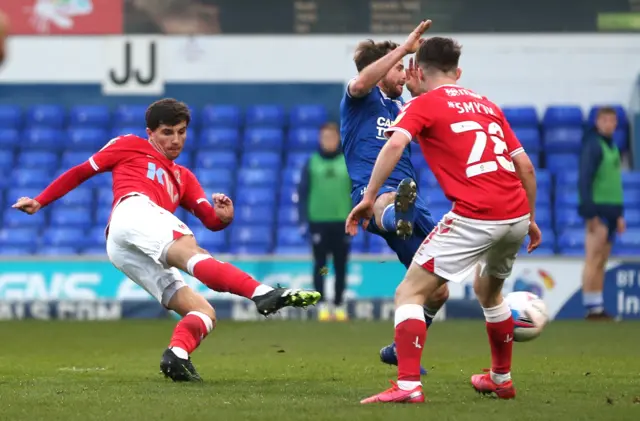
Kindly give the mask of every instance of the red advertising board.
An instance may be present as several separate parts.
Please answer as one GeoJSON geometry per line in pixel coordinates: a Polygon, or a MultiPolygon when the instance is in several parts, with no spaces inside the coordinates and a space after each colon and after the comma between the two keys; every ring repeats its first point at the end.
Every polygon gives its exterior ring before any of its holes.
{"type": "Polygon", "coordinates": [[[49,34],[62,35],[120,34],[123,30],[123,0],[0,0],[0,8],[8,15],[10,22],[10,33],[20,35],[45,35],[49,34]]]}

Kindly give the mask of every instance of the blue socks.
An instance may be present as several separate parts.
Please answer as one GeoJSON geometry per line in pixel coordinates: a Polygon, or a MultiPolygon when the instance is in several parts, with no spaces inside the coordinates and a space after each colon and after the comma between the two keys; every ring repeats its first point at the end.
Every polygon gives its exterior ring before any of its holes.
{"type": "Polygon", "coordinates": [[[387,232],[396,232],[396,217],[395,208],[394,204],[389,204],[384,210],[382,214],[382,229],[387,232]]]}

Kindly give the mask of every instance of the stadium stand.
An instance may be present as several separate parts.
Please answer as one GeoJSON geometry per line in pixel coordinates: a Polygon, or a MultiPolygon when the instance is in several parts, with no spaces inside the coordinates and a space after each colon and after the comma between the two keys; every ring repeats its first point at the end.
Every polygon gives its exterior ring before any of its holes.
{"type": "MultiPolygon", "coordinates": [[[[296,186],[300,178],[300,171],[310,154],[317,146],[317,131],[330,115],[324,107],[304,104],[287,109],[274,103],[241,109],[230,105],[209,105],[195,111],[184,154],[177,161],[193,170],[208,193],[221,192],[231,195],[236,205],[236,223],[227,231],[214,233],[202,228],[192,215],[178,210],[178,215],[192,227],[202,245],[214,252],[299,254],[308,252],[308,245],[299,232],[296,186]]],[[[0,105],[0,163],[4,164],[1,190],[3,228],[0,232],[0,252],[7,255],[29,253],[56,255],[72,253],[104,253],[104,227],[108,218],[112,199],[110,175],[100,175],[37,215],[31,217],[9,209],[9,205],[19,196],[34,196],[54,178],[68,168],[83,161],[113,136],[132,132],[143,135],[144,107],[123,105],[113,110],[99,105],[75,106],[68,110],[51,103],[25,109],[7,105],[0,105]]],[[[504,113],[538,169],[538,218],[545,240],[536,254],[582,254],[584,243],[583,223],[577,212],[577,167],[582,136],[593,124],[596,106],[585,115],[578,106],[549,106],[540,119],[533,106],[505,107],[504,113]]],[[[640,172],[625,172],[624,179],[627,223],[630,228],[613,250],[618,254],[640,253],[640,172]]],[[[416,146],[412,145],[412,160],[419,172],[419,184],[435,218],[439,218],[451,207],[416,146]]],[[[391,251],[382,239],[361,232],[352,242],[353,252],[387,253],[391,251]]],[[[615,140],[622,151],[628,151],[629,128],[625,109],[616,105],[620,123],[615,140]]]]}

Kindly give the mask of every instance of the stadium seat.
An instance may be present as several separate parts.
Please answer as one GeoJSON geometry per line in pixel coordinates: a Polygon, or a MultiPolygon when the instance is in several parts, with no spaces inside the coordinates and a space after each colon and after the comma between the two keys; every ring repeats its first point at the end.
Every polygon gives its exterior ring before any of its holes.
{"type": "Polygon", "coordinates": [[[535,126],[533,127],[514,127],[513,129],[516,136],[524,148],[527,153],[535,153],[540,151],[542,142],[541,141],[539,129],[535,126]]]}
{"type": "Polygon", "coordinates": [[[55,204],[51,211],[50,227],[72,227],[89,228],[92,224],[91,214],[88,209],[84,208],[59,206],[60,205],[55,204]]]}
{"type": "Polygon", "coordinates": [[[243,168],[238,171],[238,176],[237,180],[239,186],[271,186],[274,190],[278,183],[278,179],[279,171],[272,169],[249,169],[243,168]]]}
{"type": "Polygon", "coordinates": [[[23,112],[19,106],[4,104],[0,104],[0,126],[4,129],[21,129],[23,122],[23,112]]]}
{"type": "Polygon", "coordinates": [[[284,126],[284,119],[285,115],[284,108],[278,105],[255,105],[247,108],[245,116],[245,123],[247,127],[267,127],[280,128],[284,126]]]}
{"type": "Polygon", "coordinates": [[[42,228],[45,224],[45,212],[39,212],[32,215],[27,214],[13,209],[9,209],[3,213],[3,226],[6,228],[15,228],[19,227],[26,228],[42,228]]]}
{"type": "Polygon", "coordinates": [[[62,169],[66,170],[87,161],[91,156],[91,152],[88,151],[84,152],[79,152],[72,150],[63,153],[62,157],[61,166],[62,169]]]}
{"type": "Polygon", "coordinates": [[[552,173],[556,174],[563,171],[577,171],[579,164],[579,155],[575,154],[568,154],[562,153],[560,154],[548,154],[546,157],[546,166],[548,170],[552,173]]]}
{"type": "Polygon", "coordinates": [[[299,199],[297,186],[283,186],[280,191],[280,202],[279,200],[280,205],[290,205],[297,204],[299,199]]]}
{"type": "Polygon", "coordinates": [[[115,126],[131,126],[135,127],[139,126],[144,123],[147,106],[143,105],[120,105],[115,109],[114,115],[113,122],[115,126]]]}
{"type": "Polygon", "coordinates": [[[626,189],[623,193],[625,207],[630,208],[640,208],[640,189],[626,189]]]}
{"type": "Polygon", "coordinates": [[[560,252],[566,249],[584,249],[585,234],[584,229],[580,228],[568,228],[561,231],[557,241],[560,252]]]}
{"type": "Polygon", "coordinates": [[[640,229],[636,228],[628,229],[622,234],[618,236],[618,241],[621,248],[625,248],[630,250],[634,250],[632,254],[637,254],[640,250],[640,229]]]}
{"type": "Polygon", "coordinates": [[[548,170],[544,169],[537,169],[536,172],[536,177],[537,185],[540,186],[545,186],[549,188],[551,187],[551,174],[548,170]]]}
{"type": "Polygon", "coordinates": [[[421,194],[428,207],[429,206],[442,205],[451,205],[451,203],[445,196],[443,191],[439,188],[432,187],[425,190],[426,191],[421,191],[421,194]]]}
{"type": "Polygon", "coordinates": [[[551,188],[549,187],[542,186],[538,186],[538,188],[536,200],[536,205],[550,206],[552,202],[551,188]]]}
{"type": "Polygon", "coordinates": [[[368,239],[369,235],[363,230],[359,230],[355,237],[351,237],[351,253],[366,253],[368,249],[368,239]]]}
{"type": "Polygon", "coordinates": [[[193,230],[195,237],[198,241],[199,245],[208,251],[212,253],[225,253],[228,251],[228,247],[225,232],[213,232],[205,228],[197,228],[193,230]]]}
{"type": "Polygon", "coordinates": [[[615,144],[621,152],[626,152],[629,147],[629,138],[628,131],[624,128],[617,128],[614,132],[612,137],[615,144]]]}
{"type": "Polygon", "coordinates": [[[578,213],[577,207],[567,207],[561,206],[556,208],[555,213],[555,222],[556,231],[559,232],[567,228],[576,228],[584,226],[584,221],[578,213]]]}
{"type": "Polygon", "coordinates": [[[583,128],[584,120],[582,109],[578,106],[570,105],[559,105],[557,106],[551,106],[546,109],[543,118],[543,127],[546,129],[558,127],[572,127],[583,128]]]}
{"type": "Polygon", "coordinates": [[[628,124],[628,120],[626,112],[623,106],[618,104],[612,105],[607,105],[601,104],[592,106],[589,112],[587,120],[588,125],[592,127],[595,126],[595,122],[597,113],[600,108],[604,106],[611,107],[615,109],[618,120],[618,127],[626,128],[628,124]]]}
{"type": "Polygon", "coordinates": [[[97,203],[98,207],[104,207],[111,206],[113,201],[113,193],[111,188],[100,188],[98,189],[97,190],[97,203]]]}
{"type": "Polygon", "coordinates": [[[233,185],[231,184],[211,183],[213,184],[203,185],[203,188],[208,198],[214,193],[222,193],[230,197],[233,197],[234,191],[233,185]]]}
{"type": "Polygon", "coordinates": [[[33,244],[28,246],[0,246],[0,254],[3,256],[23,256],[33,254],[35,247],[33,244]]]}
{"type": "Polygon", "coordinates": [[[272,234],[272,230],[270,226],[258,225],[234,225],[231,227],[230,242],[233,245],[262,245],[270,248],[273,242],[272,234]]]}
{"type": "Polygon", "coordinates": [[[281,129],[273,128],[249,128],[245,130],[243,144],[244,151],[255,151],[262,150],[280,152],[282,149],[284,136],[281,129]]]}
{"type": "Polygon", "coordinates": [[[97,207],[95,216],[94,217],[94,226],[99,227],[103,229],[105,228],[109,220],[111,212],[111,205],[107,206],[101,206],[97,207]]]}
{"type": "Polygon", "coordinates": [[[114,138],[126,135],[135,135],[142,138],[146,139],[147,137],[146,130],[143,123],[143,125],[121,126],[117,126],[113,128],[109,137],[114,138]]]}
{"type": "Polygon", "coordinates": [[[102,256],[106,255],[106,250],[104,246],[87,246],[89,247],[85,247],[81,248],[81,254],[85,255],[94,256],[102,256]]]}
{"type": "Polygon", "coordinates": [[[272,206],[276,203],[275,190],[271,188],[257,187],[247,187],[242,190],[242,194],[241,194],[236,197],[235,201],[238,206],[245,205],[257,205],[272,206]]]}
{"type": "Polygon", "coordinates": [[[21,139],[19,146],[21,149],[30,151],[35,150],[60,150],[64,148],[64,139],[60,130],[47,128],[35,128],[33,129],[28,129],[22,132],[21,139]]]}
{"type": "Polygon", "coordinates": [[[107,106],[99,105],[79,105],[77,106],[73,106],[69,111],[69,115],[70,125],[105,129],[111,124],[111,114],[109,109],[107,106]]]}
{"type": "Polygon", "coordinates": [[[323,105],[298,105],[291,108],[290,113],[290,127],[294,128],[297,127],[307,127],[318,128],[326,122],[328,117],[328,113],[326,109],[323,105]]]}
{"type": "Polygon", "coordinates": [[[540,155],[537,153],[528,153],[528,156],[534,168],[539,168],[540,166],[540,155]]]}
{"type": "Polygon", "coordinates": [[[297,168],[285,168],[282,172],[282,186],[297,186],[300,182],[302,173],[301,169],[297,168]]]}
{"type": "Polygon", "coordinates": [[[570,187],[577,188],[578,184],[578,179],[579,175],[578,171],[566,171],[560,172],[555,175],[556,186],[557,188],[570,187]]]}
{"type": "Polygon", "coordinates": [[[39,232],[37,228],[6,228],[0,230],[0,245],[5,246],[13,246],[26,247],[32,246],[36,243],[34,240],[38,238],[39,232]]]}
{"type": "Polygon", "coordinates": [[[280,256],[300,256],[307,255],[311,253],[311,248],[308,242],[304,242],[303,244],[295,245],[276,245],[274,253],[280,256]]]}
{"type": "Polygon", "coordinates": [[[15,159],[13,151],[1,150],[0,151],[0,168],[4,169],[13,168],[14,163],[15,159]]]}
{"type": "Polygon", "coordinates": [[[563,128],[559,127],[557,128],[552,128],[545,131],[544,138],[544,148],[547,153],[579,153],[581,148],[583,135],[583,129],[579,127],[575,128],[563,128]]]}
{"type": "Polygon", "coordinates": [[[370,235],[369,240],[368,249],[370,253],[379,254],[395,254],[395,252],[393,251],[382,237],[375,235],[370,235]]]}
{"type": "Polygon", "coordinates": [[[209,149],[217,151],[236,151],[241,146],[240,139],[240,133],[237,128],[223,127],[217,127],[215,128],[210,128],[202,130],[199,137],[197,145],[199,150],[205,150],[209,149]]]}
{"type": "Polygon", "coordinates": [[[52,246],[61,246],[80,247],[87,243],[86,232],[80,228],[46,228],[42,235],[43,245],[52,246]]]}
{"type": "Polygon", "coordinates": [[[103,173],[97,174],[92,177],[84,183],[89,187],[96,188],[107,187],[112,188],[112,174],[107,172],[108,173],[103,173]]]}
{"type": "Polygon", "coordinates": [[[259,204],[255,205],[244,205],[235,207],[235,215],[234,220],[241,224],[254,224],[258,223],[263,224],[266,226],[272,226],[275,220],[274,213],[274,206],[266,206],[259,204]]]}
{"type": "MultiPolygon", "coordinates": [[[[40,194],[42,190],[39,188],[29,188],[17,187],[13,181],[6,192],[5,199],[9,204],[13,204],[18,198],[24,196],[33,198],[40,194]]],[[[13,177],[9,176],[10,177],[6,177],[10,179],[13,177]]]]}
{"type": "Polygon", "coordinates": [[[33,169],[38,169],[50,171],[57,169],[58,165],[58,156],[54,152],[38,151],[31,152],[25,151],[18,155],[18,166],[22,168],[33,169]]]}
{"type": "Polygon", "coordinates": [[[502,108],[503,113],[510,125],[514,128],[537,128],[539,123],[536,109],[532,106],[506,106],[502,108]]]}
{"type": "Polygon", "coordinates": [[[636,208],[631,208],[633,209],[625,209],[624,213],[624,217],[627,227],[632,228],[636,228],[640,227],[640,209],[636,208]]]}
{"type": "Polygon", "coordinates": [[[72,127],[67,132],[64,140],[66,149],[73,152],[86,151],[89,155],[96,152],[106,145],[110,140],[111,138],[108,132],[104,129],[91,127],[72,127]]]}
{"type": "Polygon", "coordinates": [[[231,245],[229,248],[229,252],[234,255],[263,255],[271,252],[272,246],[268,244],[241,244],[231,243],[231,245]]]}
{"type": "Polygon", "coordinates": [[[567,186],[565,187],[556,189],[555,200],[556,206],[569,206],[573,207],[577,209],[579,203],[579,199],[578,190],[573,186],[567,186]]]}
{"type": "Polygon", "coordinates": [[[281,161],[281,155],[276,152],[255,152],[250,150],[252,149],[247,149],[245,153],[242,156],[242,165],[244,168],[265,169],[274,169],[279,170],[282,164],[281,161]]]}
{"type": "Polygon", "coordinates": [[[536,207],[536,221],[542,229],[546,228],[551,229],[553,226],[552,211],[550,207],[536,207]]]}
{"type": "Polygon", "coordinates": [[[293,205],[281,205],[278,209],[278,216],[277,221],[278,227],[285,226],[297,226],[300,222],[298,207],[293,205]]]}
{"type": "Polygon", "coordinates": [[[80,248],[71,246],[60,246],[42,245],[36,249],[36,254],[44,256],[73,256],[78,254],[80,248]]]}
{"type": "Polygon", "coordinates": [[[235,129],[241,125],[241,111],[239,107],[232,105],[207,105],[202,108],[201,114],[201,121],[202,127],[230,128],[235,129]]]}
{"type": "Polygon", "coordinates": [[[192,166],[192,154],[183,150],[179,156],[173,161],[177,164],[183,166],[187,168],[191,168],[192,166]]]}
{"type": "Polygon", "coordinates": [[[201,185],[213,186],[214,185],[222,185],[229,186],[233,185],[234,179],[234,174],[231,170],[227,169],[199,169],[194,172],[201,185]]]}
{"type": "Polygon", "coordinates": [[[55,129],[61,129],[65,123],[65,110],[61,105],[46,104],[41,105],[35,105],[28,108],[25,114],[26,120],[25,125],[29,127],[45,127],[55,129]]]}
{"type": "Polygon", "coordinates": [[[93,226],[89,231],[86,242],[86,246],[102,247],[104,248],[106,244],[105,227],[97,226],[93,226]]]}
{"type": "Polygon", "coordinates": [[[422,190],[427,189],[436,188],[441,189],[434,175],[431,171],[427,169],[423,169],[419,174],[419,180],[418,184],[422,190]]]}
{"type": "Polygon", "coordinates": [[[301,169],[306,165],[310,158],[312,154],[305,152],[293,152],[287,154],[286,159],[286,168],[291,169],[301,169]]]}
{"type": "Polygon", "coordinates": [[[238,162],[237,155],[233,152],[209,152],[203,151],[196,154],[196,168],[217,169],[223,168],[230,169],[236,169],[238,162]]]}
{"type": "Polygon", "coordinates": [[[416,171],[419,171],[427,169],[428,171],[428,167],[426,161],[424,157],[421,153],[416,153],[412,152],[410,159],[416,171]]]}
{"type": "Polygon", "coordinates": [[[73,190],[55,202],[67,206],[83,207],[89,211],[87,208],[91,207],[93,203],[93,191],[91,188],[82,186],[73,190]]]}
{"type": "Polygon", "coordinates": [[[16,149],[20,146],[21,141],[21,137],[19,131],[15,129],[0,128],[0,148],[5,151],[10,151],[16,149]]]}
{"type": "Polygon", "coordinates": [[[315,128],[293,128],[288,132],[287,151],[309,151],[309,152],[317,150],[319,146],[319,131],[315,128]]]}
{"type": "Polygon", "coordinates": [[[13,184],[17,187],[29,187],[43,189],[52,181],[51,171],[36,169],[14,169],[11,176],[13,184]]]}
{"type": "Polygon", "coordinates": [[[297,227],[289,226],[279,227],[277,234],[277,246],[298,246],[302,247],[307,245],[308,243],[297,227]]]}

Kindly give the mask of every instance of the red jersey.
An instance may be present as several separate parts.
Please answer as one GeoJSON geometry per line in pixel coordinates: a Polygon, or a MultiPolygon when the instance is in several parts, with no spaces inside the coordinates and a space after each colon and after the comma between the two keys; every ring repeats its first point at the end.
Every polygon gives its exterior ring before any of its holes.
{"type": "Polygon", "coordinates": [[[419,96],[407,103],[391,127],[386,130],[388,137],[393,131],[398,131],[419,142],[424,157],[448,199],[453,202],[453,211],[460,216],[478,220],[499,221],[511,220],[527,215],[530,211],[526,193],[516,173],[512,157],[524,151],[499,107],[485,97],[455,85],[445,85],[419,96]]]}
{"type": "Polygon", "coordinates": [[[111,171],[113,179],[114,206],[125,196],[135,193],[143,194],[156,204],[173,214],[179,205],[196,215],[209,229],[216,230],[224,228],[207,199],[202,187],[192,172],[168,159],[147,140],[134,135],[124,135],[111,140],[99,151],[90,157],[88,161],[73,168],[63,174],[44,190],[36,199],[43,207],[63,196],[94,175],[102,172],[111,171]]]}

